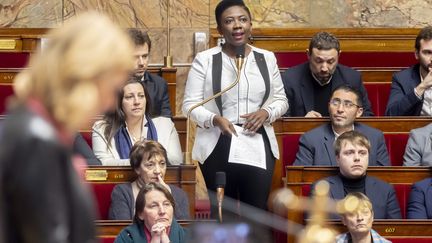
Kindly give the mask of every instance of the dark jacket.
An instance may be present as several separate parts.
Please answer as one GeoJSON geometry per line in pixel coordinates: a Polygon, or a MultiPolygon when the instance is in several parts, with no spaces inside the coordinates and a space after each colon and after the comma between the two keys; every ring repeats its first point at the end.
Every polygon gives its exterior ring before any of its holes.
{"type": "Polygon", "coordinates": [[[56,243],[60,242],[77,243],[85,243],[96,242],[94,222],[94,206],[91,194],[77,176],[71,160],[72,151],[71,146],[66,144],[59,139],[58,132],[50,122],[26,108],[21,107],[11,113],[6,120],[0,143],[0,221],[6,228],[0,237],[0,241],[7,242],[56,243]]]}
{"type": "MultiPolygon", "coordinates": [[[[383,181],[371,176],[367,176],[365,184],[365,193],[371,201],[373,207],[375,219],[401,219],[401,213],[398,201],[393,186],[383,181]]],[[[344,198],[345,194],[342,180],[339,175],[325,178],[325,180],[329,182],[330,186],[330,190],[329,194],[330,198],[340,200],[344,198]]]]}
{"type": "Polygon", "coordinates": [[[411,189],[408,205],[407,216],[408,219],[432,219],[432,178],[428,178],[414,184],[411,189]]]}
{"type": "Polygon", "coordinates": [[[101,160],[97,159],[92,150],[81,134],[77,131],[73,145],[73,152],[76,154],[81,155],[86,161],[88,166],[89,165],[93,165],[95,166],[102,165],[101,160]]]}
{"type": "MultiPolygon", "coordinates": [[[[111,220],[129,220],[133,219],[134,215],[135,205],[135,200],[133,196],[132,186],[130,182],[125,184],[120,184],[115,186],[112,192],[111,197],[111,202],[109,210],[109,214],[108,218],[111,220]]],[[[175,202],[175,215],[174,215],[176,219],[189,219],[189,202],[186,193],[182,189],[178,187],[173,185],[169,185],[173,197],[175,202]]]]}
{"type": "Polygon", "coordinates": [[[168,91],[167,81],[158,75],[152,74],[146,71],[143,77],[143,82],[146,89],[150,97],[152,109],[150,114],[154,117],[161,116],[168,117],[172,118],[172,112],[170,106],[168,91]]]}
{"type": "Polygon", "coordinates": [[[393,75],[390,94],[386,109],[385,116],[416,116],[420,115],[423,103],[423,99],[419,99],[414,92],[414,88],[421,82],[419,64],[415,65],[402,71],[397,72],[393,75]]]}
{"type": "MultiPolygon", "coordinates": [[[[113,243],[147,243],[147,241],[144,230],[144,225],[139,223],[135,223],[122,230],[113,243]]],[[[182,243],[186,242],[186,233],[184,229],[177,223],[175,219],[173,219],[170,229],[169,238],[171,243],[182,243]]]]}
{"type": "MultiPolygon", "coordinates": [[[[336,158],[333,143],[334,145],[335,137],[330,123],[327,123],[311,130],[305,133],[300,137],[299,144],[299,150],[296,155],[296,159],[293,165],[312,166],[337,166],[336,158]]],[[[390,163],[383,133],[379,130],[360,123],[354,123],[354,130],[359,132],[366,136],[369,139],[371,146],[369,154],[369,166],[390,166],[390,163]]]]}
{"type": "MultiPolygon", "coordinates": [[[[315,104],[314,106],[313,91],[313,82],[316,82],[311,74],[308,61],[304,63],[290,68],[282,74],[282,78],[286,95],[289,103],[289,108],[287,112],[284,116],[301,117],[305,116],[309,111],[314,110],[315,104]]],[[[360,72],[341,64],[338,64],[331,80],[332,90],[342,85],[348,85],[358,90],[362,96],[363,110],[364,108],[363,116],[373,116],[373,114],[366,90],[362,82],[360,72]]],[[[329,101],[322,101],[327,103],[329,101]]]]}

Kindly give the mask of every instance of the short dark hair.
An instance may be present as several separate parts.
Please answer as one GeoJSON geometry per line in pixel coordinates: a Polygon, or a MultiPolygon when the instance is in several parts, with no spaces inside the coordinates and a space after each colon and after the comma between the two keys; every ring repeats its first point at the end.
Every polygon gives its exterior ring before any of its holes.
{"type": "Polygon", "coordinates": [[[346,141],[353,143],[351,144],[360,145],[366,147],[369,153],[371,147],[369,139],[364,135],[361,133],[354,130],[351,131],[349,131],[345,132],[338,137],[334,143],[334,145],[335,155],[338,156],[339,155],[342,148],[343,142],[346,141]]]}
{"type": "Polygon", "coordinates": [[[336,91],[341,90],[348,92],[353,93],[356,95],[356,104],[361,107],[363,107],[362,98],[361,93],[355,88],[351,86],[347,85],[341,85],[337,87],[332,91],[331,97],[333,97],[333,95],[336,91]]]}
{"type": "Polygon", "coordinates": [[[415,50],[418,51],[420,50],[420,41],[423,40],[431,40],[432,38],[432,26],[427,26],[420,30],[420,31],[416,38],[415,43],[415,50]]]}
{"type": "Polygon", "coordinates": [[[145,44],[147,44],[150,52],[151,48],[151,41],[149,36],[147,32],[146,31],[142,31],[138,29],[134,28],[130,28],[132,29],[128,29],[128,34],[131,39],[135,45],[137,48],[137,46],[141,46],[145,44]]]}
{"type": "Polygon", "coordinates": [[[251,19],[251,14],[249,9],[242,0],[223,0],[219,2],[215,9],[215,14],[217,25],[220,26],[221,24],[221,16],[224,11],[229,8],[233,6],[239,6],[243,8],[248,14],[250,19],[251,19]]]}
{"type": "Polygon", "coordinates": [[[148,192],[153,191],[161,191],[170,202],[173,207],[173,213],[175,210],[175,202],[173,197],[169,191],[162,184],[155,182],[151,182],[144,185],[143,186],[140,190],[136,198],[135,203],[135,208],[134,223],[136,223],[142,225],[145,223],[139,218],[139,214],[143,211],[146,203],[145,196],[148,192]]]}
{"type": "Polygon", "coordinates": [[[131,168],[134,170],[139,168],[140,167],[143,160],[144,159],[148,160],[149,159],[157,155],[160,155],[164,157],[166,162],[169,164],[169,162],[167,156],[167,152],[166,150],[159,142],[151,140],[145,140],[135,143],[132,148],[129,155],[131,168]]]}
{"type": "Polygon", "coordinates": [[[327,32],[317,32],[312,38],[309,45],[309,53],[311,53],[313,48],[315,48],[319,50],[325,50],[336,49],[339,54],[340,50],[340,44],[338,39],[333,35],[327,32]]]}

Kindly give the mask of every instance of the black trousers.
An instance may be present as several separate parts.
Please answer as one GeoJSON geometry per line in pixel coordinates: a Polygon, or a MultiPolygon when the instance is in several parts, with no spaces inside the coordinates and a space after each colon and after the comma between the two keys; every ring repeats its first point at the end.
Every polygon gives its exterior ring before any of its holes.
{"type": "MultiPolygon", "coordinates": [[[[221,171],[226,172],[226,179],[225,196],[235,199],[261,209],[267,209],[267,202],[271,186],[272,179],[275,161],[275,159],[271,151],[269,140],[263,127],[261,127],[257,132],[263,135],[266,157],[266,169],[240,164],[232,163],[228,163],[229,152],[230,152],[231,137],[222,135],[220,136],[216,146],[204,164],[200,165],[206,184],[208,190],[216,191],[215,178],[216,172],[221,171]]],[[[209,197],[212,205],[217,205],[217,203],[215,195],[209,193],[209,197]]],[[[217,219],[217,208],[212,206],[212,217],[217,219]]],[[[238,210],[241,216],[241,204],[238,210]]]]}

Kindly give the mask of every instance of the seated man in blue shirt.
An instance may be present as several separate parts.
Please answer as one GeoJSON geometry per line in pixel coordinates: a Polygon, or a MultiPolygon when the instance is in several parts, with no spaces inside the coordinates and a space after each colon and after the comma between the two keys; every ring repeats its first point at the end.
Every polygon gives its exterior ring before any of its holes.
{"type": "Polygon", "coordinates": [[[349,86],[340,86],[333,91],[328,106],[330,117],[330,122],[320,126],[305,133],[300,137],[299,146],[299,150],[293,165],[314,166],[336,166],[336,160],[333,148],[334,140],[341,134],[347,131],[355,130],[362,133],[369,139],[371,146],[369,156],[369,166],[390,166],[387,148],[385,144],[384,136],[382,132],[376,129],[360,123],[355,122],[355,119],[361,116],[363,112],[363,106],[361,97],[357,90],[349,86]]]}

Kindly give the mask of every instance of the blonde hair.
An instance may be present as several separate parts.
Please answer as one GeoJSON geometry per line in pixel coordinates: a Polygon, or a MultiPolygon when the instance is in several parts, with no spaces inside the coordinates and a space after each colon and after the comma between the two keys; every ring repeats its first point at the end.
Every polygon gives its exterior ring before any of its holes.
{"type": "Polygon", "coordinates": [[[358,206],[354,212],[359,212],[365,209],[369,209],[373,215],[373,206],[369,198],[364,194],[360,192],[351,192],[353,193],[349,193],[344,199],[344,200],[348,200],[351,196],[351,198],[353,197],[357,199],[359,203],[358,202],[358,206]]]}
{"type": "Polygon", "coordinates": [[[32,57],[29,64],[30,68],[17,77],[17,81],[26,84],[25,92],[21,92],[17,99],[23,101],[30,97],[34,97],[40,100],[55,120],[70,129],[78,129],[83,119],[87,119],[94,114],[99,101],[99,87],[103,86],[104,78],[115,71],[131,71],[134,65],[133,60],[133,45],[125,32],[105,16],[95,12],[90,12],[78,16],[70,20],[63,26],[50,32],[47,46],[40,52],[32,57]]]}
{"type": "Polygon", "coordinates": [[[368,152],[370,152],[371,145],[367,137],[362,134],[362,133],[352,130],[352,131],[345,132],[338,137],[334,143],[334,145],[335,155],[338,156],[342,148],[342,145],[346,143],[346,142],[350,142],[355,145],[359,145],[367,148],[368,152]]]}

